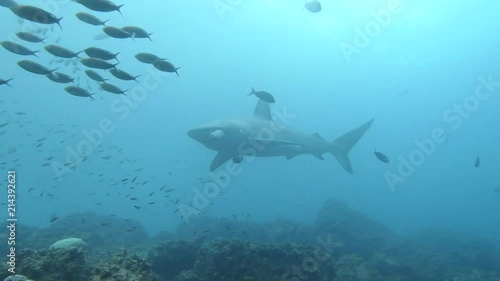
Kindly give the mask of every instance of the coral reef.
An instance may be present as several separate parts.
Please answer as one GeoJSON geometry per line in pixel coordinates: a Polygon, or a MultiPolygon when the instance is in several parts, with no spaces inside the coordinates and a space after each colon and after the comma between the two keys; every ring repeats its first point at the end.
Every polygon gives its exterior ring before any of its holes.
{"type": "Polygon", "coordinates": [[[162,281],[159,277],[152,273],[151,268],[149,263],[136,255],[130,255],[127,251],[123,250],[115,255],[111,260],[98,267],[93,270],[93,275],[90,281],[121,281],[125,280],[130,281],[162,281]]]}
{"type": "Polygon", "coordinates": [[[265,280],[292,280],[293,277],[301,276],[320,281],[323,280],[331,280],[333,273],[333,265],[332,260],[323,255],[321,260],[315,259],[318,255],[313,247],[294,245],[296,244],[266,245],[235,240],[230,241],[224,240],[216,240],[201,248],[198,254],[198,258],[193,270],[197,276],[203,277],[199,280],[232,280],[236,281],[265,280]]]}
{"type": "Polygon", "coordinates": [[[190,269],[194,266],[196,259],[196,255],[198,250],[198,246],[191,242],[181,241],[169,241],[162,243],[153,248],[149,254],[149,259],[151,263],[152,270],[161,276],[165,280],[169,281],[171,280],[182,271],[190,269]]]}
{"type": "Polygon", "coordinates": [[[64,280],[71,281],[84,280],[88,280],[90,273],[89,268],[85,266],[85,260],[84,253],[76,248],[70,249],[53,249],[51,250],[45,249],[37,251],[29,250],[21,250],[19,253],[19,265],[18,272],[29,277],[34,280],[41,281],[64,280]]]}
{"type": "Polygon", "coordinates": [[[116,250],[125,247],[130,250],[140,251],[149,246],[149,235],[139,223],[132,220],[118,218],[114,216],[102,216],[98,215],[93,212],[87,212],[79,214],[74,214],[64,217],[58,219],[45,228],[41,229],[19,225],[19,232],[18,239],[20,248],[39,249],[49,248],[55,241],[71,237],[78,237],[87,243],[87,249],[91,252],[102,252],[106,253],[112,250],[116,250]]]}
{"type": "MultiPolygon", "coordinates": [[[[247,216],[229,219],[204,217],[196,218],[189,224],[180,225],[175,233],[162,232],[151,239],[139,224],[133,221],[108,217],[98,216],[92,213],[78,214],[58,219],[48,227],[43,229],[20,227],[20,246],[17,253],[17,272],[37,281],[61,280],[70,281],[88,280],[93,281],[255,281],[301,280],[330,281],[422,281],[500,281],[500,251],[491,243],[477,236],[436,229],[428,229],[415,239],[405,238],[395,235],[382,225],[351,209],[344,203],[330,199],[320,211],[314,225],[301,224],[282,219],[266,223],[251,222],[247,216]],[[48,247],[57,240],[68,237],[81,237],[88,245],[81,250],[79,246],[84,242],[79,239],[68,240],[71,244],[75,241],[78,247],[48,247]]],[[[4,263],[0,281],[8,276],[4,263]]]]}

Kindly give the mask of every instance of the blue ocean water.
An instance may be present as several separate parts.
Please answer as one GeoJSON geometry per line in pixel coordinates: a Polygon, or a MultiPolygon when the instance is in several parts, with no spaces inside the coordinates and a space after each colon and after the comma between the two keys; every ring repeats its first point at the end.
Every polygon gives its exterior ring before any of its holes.
{"type": "Polygon", "coordinates": [[[494,1],[469,2],[401,1],[323,1],[321,13],[311,13],[303,9],[303,1],[266,0],[250,1],[123,1],[123,17],[117,12],[95,14],[114,26],[137,25],[153,33],[151,39],[93,39],[102,29],[82,23],[73,14],[86,9],[72,1],[41,1],[20,2],[35,5],[60,16],[62,29],[19,20],[9,9],[0,7],[2,40],[12,40],[39,51],[40,58],[27,58],[80,78],[78,85],[94,93],[94,100],[72,96],[63,91],[65,86],[21,69],[16,63],[24,57],[1,50],[0,79],[12,78],[11,87],[3,85],[0,90],[2,132],[0,147],[0,168],[7,179],[7,170],[15,169],[17,173],[17,217],[23,224],[45,227],[52,219],[86,211],[138,220],[152,236],[163,230],[172,230],[185,221],[179,204],[189,207],[198,192],[203,192],[206,180],[221,177],[223,170],[210,175],[208,168],[215,154],[187,136],[186,132],[211,120],[252,115],[257,99],[248,95],[252,87],[272,93],[276,100],[272,108],[285,109],[295,116],[289,123],[290,128],[312,134],[317,132],[330,141],[375,117],[373,126],[353,149],[350,156],[355,174],[346,173],[332,155],[326,155],[324,162],[306,154],[287,161],[284,157],[257,159],[240,163],[241,174],[222,178],[228,182],[200,213],[219,218],[247,214],[256,222],[285,218],[310,224],[327,198],[336,198],[403,235],[413,235],[429,227],[440,227],[477,234],[500,244],[500,199],[497,169],[499,162],[497,115],[500,74],[498,70],[500,34],[496,13],[500,4],[494,1]],[[126,97],[104,92],[83,73],[85,66],[59,63],[38,44],[20,42],[14,34],[20,31],[40,31],[48,44],[58,44],[76,52],[92,46],[119,52],[120,68],[140,77],[138,82],[119,81],[106,72],[99,72],[123,89],[129,89],[126,97]],[[180,68],[179,75],[157,72],[152,66],[140,63],[133,56],[140,52],[150,52],[166,58],[180,68]],[[392,162],[384,164],[373,155],[375,149],[388,156],[392,162]],[[445,134],[426,148],[419,145],[440,132],[445,134]],[[92,143],[87,135],[100,136],[92,143]],[[78,151],[88,151],[85,158],[78,151]],[[474,166],[478,156],[481,165],[474,166]]]}

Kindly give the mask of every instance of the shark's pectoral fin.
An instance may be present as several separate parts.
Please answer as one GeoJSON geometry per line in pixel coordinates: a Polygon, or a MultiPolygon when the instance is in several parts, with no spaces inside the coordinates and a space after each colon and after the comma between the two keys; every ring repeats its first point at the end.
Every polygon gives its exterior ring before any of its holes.
{"type": "Polygon", "coordinates": [[[289,160],[295,157],[301,153],[289,153],[291,154],[288,154],[284,157],[288,160],[289,160]]]}
{"type": "Polygon", "coordinates": [[[229,160],[234,157],[232,155],[219,152],[215,157],[212,162],[210,168],[210,172],[214,171],[216,169],[229,160]]]}
{"type": "Polygon", "coordinates": [[[233,158],[233,163],[241,163],[243,160],[243,155],[238,155],[234,157],[233,158]]]}

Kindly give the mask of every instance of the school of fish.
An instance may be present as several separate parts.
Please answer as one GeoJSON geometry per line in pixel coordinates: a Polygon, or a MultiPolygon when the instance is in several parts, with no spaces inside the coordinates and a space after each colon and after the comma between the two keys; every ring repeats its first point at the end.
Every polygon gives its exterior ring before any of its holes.
{"type": "MultiPolygon", "coordinates": [[[[63,63],[67,66],[72,63],[74,67],[73,74],[84,76],[99,83],[100,89],[106,92],[114,94],[125,94],[126,90],[121,89],[104,77],[107,72],[117,80],[126,81],[136,81],[140,75],[134,75],[117,67],[120,63],[118,59],[119,52],[113,52],[99,47],[91,46],[82,50],[71,50],[57,44],[60,38],[56,40],[54,44],[46,44],[47,37],[42,37],[38,34],[42,29],[37,32],[31,32],[21,31],[15,34],[18,42],[6,40],[0,42],[1,46],[7,51],[13,54],[24,57],[39,57],[40,50],[34,50],[24,45],[28,43],[35,44],[45,44],[43,49],[55,58],[50,63],[63,63]],[[87,69],[82,72],[79,64],[87,69]],[[81,57],[84,53],[88,57],[81,57]],[[109,62],[116,59],[116,63],[109,62]]],[[[100,27],[103,35],[116,39],[146,39],[153,41],[151,37],[153,33],[148,32],[142,28],[130,25],[121,28],[107,25],[108,20],[102,20],[89,12],[93,11],[102,12],[121,12],[122,5],[118,5],[108,0],[73,0],[75,5],[79,4],[90,11],[84,11],[74,14],[84,24],[100,27]]],[[[74,77],[65,73],[57,72],[58,68],[50,68],[34,59],[25,58],[18,61],[18,66],[32,74],[43,75],[53,82],[63,84],[76,83],[63,89],[69,94],[78,97],[85,97],[93,99],[95,93],[91,93],[89,87],[85,88],[79,85],[80,77],[74,77]]],[[[13,0],[0,0],[0,6],[10,9],[21,20],[25,20],[49,26],[57,25],[62,30],[61,20],[65,17],[59,17],[41,8],[29,5],[19,5],[13,0]]],[[[176,67],[173,63],[162,57],[146,52],[142,52],[135,55],[136,59],[143,63],[150,64],[160,71],[174,73],[178,76],[180,67],[176,67]]],[[[5,79],[0,78],[0,85],[12,86],[11,82],[14,78],[5,79]]],[[[48,31],[45,29],[42,36],[48,31]]]]}

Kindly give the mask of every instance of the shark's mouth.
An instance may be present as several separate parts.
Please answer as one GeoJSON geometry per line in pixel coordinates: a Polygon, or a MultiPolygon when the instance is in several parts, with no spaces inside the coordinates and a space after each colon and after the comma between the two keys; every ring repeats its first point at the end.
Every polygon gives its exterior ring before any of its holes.
{"type": "Polygon", "coordinates": [[[223,138],[226,134],[221,128],[214,127],[212,128],[202,128],[190,130],[187,132],[188,136],[197,141],[202,143],[207,141],[219,139],[223,138]]]}
{"type": "Polygon", "coordinates": [[[209,134],[209,138],[212,139],[220,139],[224,137],[225,136],[225,132],[224,131],[220,129],[215,129],[217,130],[212,130],[209,134]]]}

